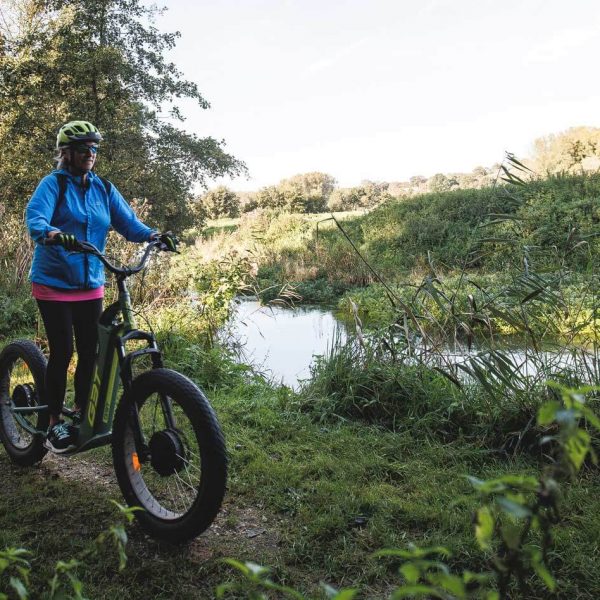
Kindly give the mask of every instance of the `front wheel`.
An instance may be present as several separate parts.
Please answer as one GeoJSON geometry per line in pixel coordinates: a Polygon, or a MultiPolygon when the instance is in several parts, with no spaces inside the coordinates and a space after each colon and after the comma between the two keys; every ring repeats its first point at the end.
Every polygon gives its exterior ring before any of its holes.
{"type": "Polygon", "coordinates": [[[174,543],[184,542],[194,538],[209,527],[218,513],[225,492],[227,464],[225,442],[215,415],[205,395],[192,381],[172,370],[160,368],[143,373],[133,381],[130,394],[122,399],[116,412],[112,437],[113,460],[118,483],[128,505],[142,507],[135,515],[142,528],[153,537],[174,543]],[[142,456],[136,443],[135,420],[132,413],[135,404],[138,410],[140,427],[150,455],[142,456]]]}

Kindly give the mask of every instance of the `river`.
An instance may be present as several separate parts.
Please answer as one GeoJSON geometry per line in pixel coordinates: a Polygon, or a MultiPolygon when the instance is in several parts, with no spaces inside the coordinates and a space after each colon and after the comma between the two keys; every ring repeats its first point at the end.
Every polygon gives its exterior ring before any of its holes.
{"type": "MultiPolygon", "coordinates": [[[[263,306],[255,299],[240,299],[236,303],[230,323],[224,332],[237,351],[240,361],[251,365],[274,381],[298,390],[302,381],[310,376],[310,367],[316,355],[325,355],[334,344],[344,343],[348,336],[346,326],[335,317],[331,309],[318,306],[301,306],[293,309],[281,306],[263,306]]],[[[508,363],[513,365],[515,383],[527,385],[526,381],[551,379],[559,372],[577,374],[581,381],[595,382],[600,378],[600,362],[597,354],[575,347],[568,348],[550,347],[541,352],[533,352],[522,347],[518,344],[510,344],[505,340],[506,344],[501,350],[508,363]]],[[[488,370],[489,348],[468,348],[459,345],[442,347],[433,353],[417,345],[411,362],[420,362],[453,371],[459,379],[469,379],[464,370],[455,368],[458,363],[467,366],[475,359],[483,370],[488,370]],[[484,359],[480,363],[478,356],[484,359]]]]}
{"type": "Polygon", "coordinates": [[[237,350],[241,361],[252,365],[275,381],[297,389],[301,381],[309,377],[311,364],[315,355],[324,355],[333,344],[346,342],[347,334],[344,325],[335,318],[332,311],[326,308],[313,306],[309,307],[302,306],[292,309],[280,306],[261,306],[258,301],[250,299],[242,299],[237,302],[229,325],[225,331],[237,350]]]}

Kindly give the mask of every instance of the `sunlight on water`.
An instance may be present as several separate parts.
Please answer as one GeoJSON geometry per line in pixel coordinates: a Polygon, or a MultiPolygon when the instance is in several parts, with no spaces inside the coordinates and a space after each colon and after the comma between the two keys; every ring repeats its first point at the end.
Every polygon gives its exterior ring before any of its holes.
{"type": "MultiPolygon", "coordinates": [[[[334,317],[332,311],[322,307],[298,307],[294,309],[278,306],[261,306],[257,300],[241,300],[236,306],[229,326],[222,333],[237,350],[240,362],[250,364],[274,381],[298,389],[302,380],[310,376],[310,366],[316,355],[325,355],[334,344],[343,344],[348,338],[348,333],[344,325],[334,317]]],[[[578,376],[581,381],[595,381],[600,367],[597,356],[580,348],[547,348],[537,353],[517,346],[508,345],[500,350],[513,371],[514,385],[528,385],[527,381],[551,379],[556,373],[567,371],[578,376]]],[[[465,383],[472,379],[459,365],[470,366],[473,360],[480,363],[480,367],[487,371],[485,359],[490,357],[490,350],[482,347],[469,349],[459,344],[450,347],[443,344],[433,350],[416,342],[411,351],[400,360],[406,364],[423,364],[449,372],[465,383]]]]}
{"type": "Polygon", "coordinates": [[[331,311],[318,307],[298,307],[293,309],[276,306],[261,306],[259,302],[254,300],[242,300],[236,307],[227,333],[232,336],[240,353],[240,360],[253,365],[276,381],[297,389],[300,380],[307,378],[310,373],[309,367],[315,355],[324,355],[334,342],[343,342],[347,339],[344,326],[336,320],[331,311]]]}

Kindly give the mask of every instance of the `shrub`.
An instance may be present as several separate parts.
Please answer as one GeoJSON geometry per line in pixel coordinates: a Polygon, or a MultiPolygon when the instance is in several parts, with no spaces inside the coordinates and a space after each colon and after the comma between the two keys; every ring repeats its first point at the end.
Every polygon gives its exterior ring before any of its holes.
{"type": "Polygon", "coordinates": [[[0,336],[9,336],[20,330],[32,329],[36,325],[37,314],[36,305],[33,298],[22,295],[18,295],[8,296],[0,295],[0,336]]]}
{"type": "Polygon", "coordinates": [[[301,391],[301,408],[310,410],[321,419],[340,417],[361,420],[400,429],[415,421],[423,419],[432,423],[458,399],[453,384],[437,372],[421,365],[410,365],[397,363],[392,358],[381,355],[371,344],[364,347],[352,339],[349,343],[333,348],[327,356],[317,358],[311,369],[311,378],[301,391]]]}

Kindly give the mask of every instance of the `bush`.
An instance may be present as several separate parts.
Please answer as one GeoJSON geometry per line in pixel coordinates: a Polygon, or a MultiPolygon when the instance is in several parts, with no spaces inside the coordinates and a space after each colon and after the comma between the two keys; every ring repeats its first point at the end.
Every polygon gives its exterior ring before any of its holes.
{"type": "Polygon", "coordinates": [[[420,419],[432,423],[439,422],[439,412],[446,412],[457,396],[452,384],[440,374],[431,369],[421,366],[399,364],[388,358],[379,355],[373,347],[363,348],[355,340],[332,350],[328,356],[318,357],[311,370],[311,378],[301,391],[301,407],[308,408],[320,418],[340,417],[358,419],[396,429],[403,429],[420,419]]]}
{"type": "Polygon", "coordinates": [[[22,330],[27,330],[35,327],[37,319],[37,311],[35,301],[32,297],[27,297],[23,295],[8,296],[0,295],[0,336],[11,336],[22,330]]]}
{"type": "Polygon", "coordinates": [[[205,193],[201,198],[200,203],[209,219],[217,219],[223,217],[228,217],[233,218],[239,216],[240,212],[240,200],[237,194],[224,186],[220,186],[205,193]]]}
{"type": "Polygon", "coordinates": [[[206,347],[201,344],[193,344],[182,347],[175,356],[169,358],[169,362],[174,362],[180,371],[197,382],[204,389],[213,390],[217,388],[221,391],[233,388],[243,383],[252,373],[251,367],[237,362],[232,351],[222,346],[206,347]]]}

